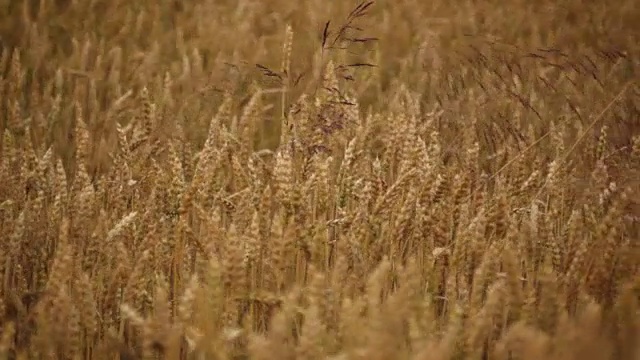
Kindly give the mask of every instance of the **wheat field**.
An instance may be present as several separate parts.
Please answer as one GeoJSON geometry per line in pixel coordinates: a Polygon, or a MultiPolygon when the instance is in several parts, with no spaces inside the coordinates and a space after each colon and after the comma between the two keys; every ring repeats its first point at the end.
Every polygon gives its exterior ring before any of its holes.
{"type": "Polygon", "coordinates": [[[640,360],[640,22],[638,1],[412,0],[347,1],[223,0],[0,0],[0,359],[333,359],[640,360]]]}

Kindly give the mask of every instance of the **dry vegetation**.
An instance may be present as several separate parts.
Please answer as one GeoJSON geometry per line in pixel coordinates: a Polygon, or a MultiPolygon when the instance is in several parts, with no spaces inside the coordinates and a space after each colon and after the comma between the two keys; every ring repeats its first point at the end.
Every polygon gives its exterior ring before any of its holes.
{"type": "Polygon", "coordinates": [[[442,1],[401,0],[359,4],[347,1],[161,0],[0,0],[0,320],[1,359],[525,359],[640,359],[640,67],[640,11],[637,1],[442,1]]]}

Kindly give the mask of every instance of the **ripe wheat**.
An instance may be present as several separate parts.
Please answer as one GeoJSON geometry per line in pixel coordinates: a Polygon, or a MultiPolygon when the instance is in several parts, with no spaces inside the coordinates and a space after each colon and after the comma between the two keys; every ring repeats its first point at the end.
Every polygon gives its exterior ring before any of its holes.
{"type": "Polygon", "coordinates": [[[2,359],[479,359],[637,359],[640,355],[640,113],[638,11],[631,0],[585,8],[583,2],[515,1],[508,7],[489,1],[450,3],[404,0],[382,4],[315,1],[216,2],[34,1],[0,0],[0,154],[0,355],[2,359]]]}

